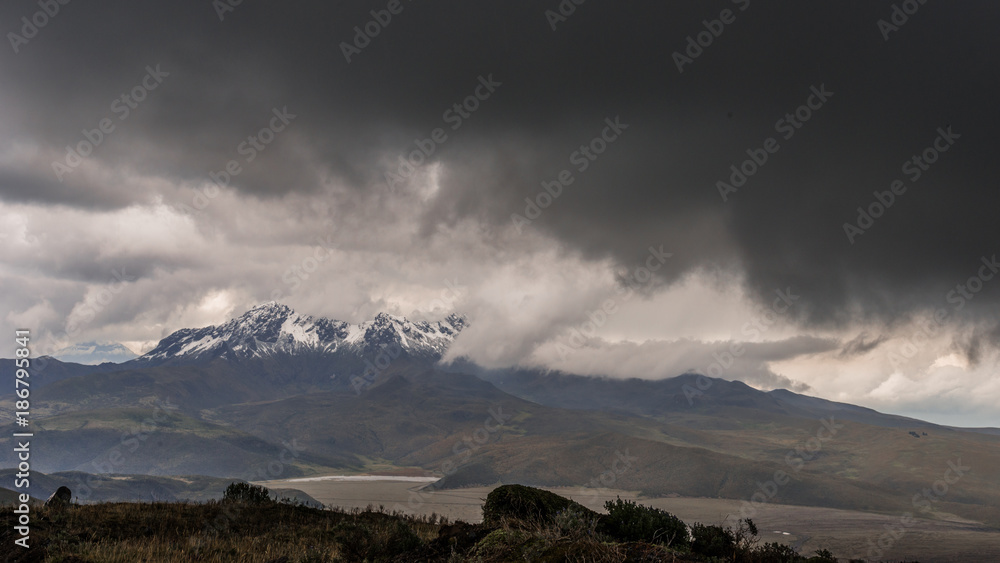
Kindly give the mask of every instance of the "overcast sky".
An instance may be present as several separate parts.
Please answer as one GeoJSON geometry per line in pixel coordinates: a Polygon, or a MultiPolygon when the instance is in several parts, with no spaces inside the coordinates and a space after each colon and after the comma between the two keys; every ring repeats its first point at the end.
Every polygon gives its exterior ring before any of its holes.
{"type": "Polygon", "coordinates": [[[473,323],[451,352],[490,366],[540,366],[587,374],[660,378],[695,370],[769,389],[776,386],[950,424],[1000,426],[998,356],[999,269],[997,97],[1000,5],[982,0],[928,3],[879,1],[765,3],[759,0],[663,2],[290,2],[185,0],[166,2],[74,2],[46,15],[35,1],[0,4],[0,27],[8,41],[0,49],[0,312],[9,328],[31,328],[40,348],[90,340],[120,341],[141,352],[175,329],[222,322],[272,298],[303,312],[360,323],[380,311],[424,319],[465,312],[473,323]]]}

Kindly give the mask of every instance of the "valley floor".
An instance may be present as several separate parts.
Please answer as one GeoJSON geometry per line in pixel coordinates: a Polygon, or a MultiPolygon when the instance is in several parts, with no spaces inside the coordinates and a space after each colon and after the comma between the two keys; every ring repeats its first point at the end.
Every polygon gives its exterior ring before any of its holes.
{"type": "MultiPolygon", "coordinates": [[[[1000,561],[1000,530],[957,518],[946,520],[919,519],[904,525],[899,515],[775,504],[765,504],[752,517],[758,526],[762,542],[779,542],[791,545],[806,555],[825,548],[842,557],[877,560],[918,560],[922,563],[1000,561]]],[[[412,515],[436,515],[469,522],[481,522],[483,501],[494,487],[430,490],[423,484],[383,477],[379,480],[285,480],[258,482],[270,488],[293,488],[301,490],[322,503],[348,509],[382,505],[387,510],[399,510],[412,515]]],[[[741,501],[723,499],[679,497],[665,498],[648,498],[631,491],[581,488],[547,488],[554,492],[600,512],[605,501],[619,497],[672,512],[687,523],[732,524],[740,517],[741,501]]]]}

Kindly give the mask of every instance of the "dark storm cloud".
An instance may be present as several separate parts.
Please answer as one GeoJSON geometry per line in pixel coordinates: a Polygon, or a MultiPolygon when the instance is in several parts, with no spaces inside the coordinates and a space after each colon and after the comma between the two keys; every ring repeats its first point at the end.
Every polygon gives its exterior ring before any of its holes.
{"type": "Polygon", "coordinates": [[[864,355],[873,350],[889,339],[884,334],[874,338],[870,338],[869,334],[863,332],[856,337],[843,345],[838,355],[841,358],[847,358],[864,355]]]}
{"type": "Polygon", "coordinates": [[[990,348],[995,349],[1000,348],[1000,325],[995,324],[975,327],[966,334],[955,335],[952,345],[966,360],[970,366],[975,367],[979,366],[990,348]]]}
{"type": "Polygon", "coordinates": [[[124,206],[129,203],[130,198],[103,185],[81,185],[77,182],[72,185],[61,185],[54,176],[8,169],[0,171],[0,189],[3,197],[6,201],[22,203],[33,202],[64,205],[81,208],[103,208],[124,206]]]}
{"type": "MultiPolygon", "coordinates": [[[[789,286],[803,298],[793,313],[812,323],[839,324],[862,316],[890,321],[922,307],[943,307],[948,290],[977,272],[980,258],[998,252],[996,169],[996,55],[1000,41],[993,28],[1000,6],[988,2],[927,3],[885,41],[876,21],[891,17],[892,1],[823,3],[705,2],[585,2],[553,31],[543,12],[559,2],[425,3],[403,1],[401,10],[348,64],[341,49],[384,3],[243,2],[220,21],[210,1],[72,3],[18,50],[0,55],[7,140],[31,140],[59,156],[107,117],[117,126],[90,158],[105,164],[186,182],[202,180],[234,158],[246,164],[232,186],[258,198],[319,191],[325,183],[345,184],[362,196],[385,192],[385,173],[437,127],[449,135],[429,159],[445,164],[440,192],[422,209],[425,235],[469,217],[502,229],[564,169],[574,177],[555,201],[528,225],[591,257],[610,257],[627,269],[642,263],[648,247],[662,245],[675,256],[658,274],[667,283],[696,268],[742,268],[751,291],[763,298],[789,286]],[[716,186],[771,136],[781,148],[724,203],[716,186]],[[297,118],[250,164],[238,151],[239,144],[268,125],[274,109],[287,107],[297,118]],[[672,57],[726,8],[736,17],[680,74],[672,57]],[[849,239],[843,228],[898,178],[908,187],[864,233],[849,239]],[[900,170],[904,162],[934,144],[940,126],[962,135],[915,183],[900,170]],[[150,64],[170,74],[124,119],[113,111],[115,101],[141,84],[150,64]],[[813,87],[834,92],[789,139],[783,138],[775,123],[810,99],[813,87]],[[444,112],[476,91],[482,76],[502,84],[455,130],[444,112]],[[605,133],[606,118],[628,125],[583,172],[572,153],[605,133]]],[[[124,186],[65,193],[52,187],[55,175],[45,163],[0,181],[0,198],[109,208],[148,196],[124,186]]],[[[14,32],[21,17],[37,11],[36,3],[15,2],[0,7],[0,21],[14,32]]],[[[995,312],[998,290],[987,285],[965,311],[995,312]]]]}

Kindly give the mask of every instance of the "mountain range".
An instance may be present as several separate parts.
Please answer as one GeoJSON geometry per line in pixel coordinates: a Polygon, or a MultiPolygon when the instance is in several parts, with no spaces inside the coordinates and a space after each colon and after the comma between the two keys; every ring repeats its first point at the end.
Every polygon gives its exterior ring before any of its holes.
{"type": "Polygon", "coordinates": [[[373,320],[354,325],[347,322],[301,315],[284,305],[272,301],[255,307],[224,324],[197,329],[181,329],[162,339],[155,348],[137,359],[137,365],[149,366],[210,360],[215,358],[234,359],[259,358],[278,355],[317,354],[334,358],[339,356],[374,357],[384,353],[394,357],[400,353],[409,358],[438,360],[466,324],[464,316],[452,315],[439,322],[412,322],[402,317],[379,313],[373,320]]]}
{"type": "Polygon", "coordinates": [[[65,347],[51,354],[55,358],[61,361],[86,365],[98,365],[104,363],[122,363],[137,358],[137,354],[122,344],[111,342],[86,342],[65,347]]]}
{"type": "MultiPolygon", "coordinates": [[[[1000,438],[995,429],[956,429],[782,390],[764,392],[742,383],[690,374],[660,380],[600,378],[522,369],[486,370],[463,360],[444,366],[438,361],[467,323],[457,315],[433,324],[382,314],[360,325],[301,315],[278,303],[266,303],[222,325],[175,331],[144,356],[122,363],[87,366],[48,358],[32,376],[33,470],[56,475],[123,474],[163,477],[194,476],[256,480],[373,471],[419,472],[439,478],[434,489],[516,482],[536,486],[608,486],[657,496],[676,495],[747,500],[761,494],[776,503],[868,510],[896,514],[914,510],[914,497],[934,486],[951,467],[968,467],[947,494],[929,497],[921,518],[960,518],[1000,527],[1000,438]]],[[[10,425],[0,427],[0,467],[15,467],[10,425]]],[[[0,410],[14,411],[14,395],[0,396],[0,410]]],[[[13,360],[1,360],[0,375],[13,376],[13,360]]],[[[170,495],[183,498],[173,483],[170,495]]]]}

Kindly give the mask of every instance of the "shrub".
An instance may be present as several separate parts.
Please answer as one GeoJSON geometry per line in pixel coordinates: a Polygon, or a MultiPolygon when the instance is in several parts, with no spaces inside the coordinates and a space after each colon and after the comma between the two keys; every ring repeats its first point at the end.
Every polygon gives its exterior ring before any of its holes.
{"type": "Polygon", "coordinates": [[[272,502],[270,495],[269,490],[262,486],[254,485],[244,482],[232,482],[226,489],[223,496],[223,500],[238,503],[255,505],[266,504],[272,502]]]}
{"type": "Polygon", "coordinates": [[[333,534],[338,544],[340,559],[345,560],[361,560],[367,557],[374,544],[372,531],[369,526],[355,521],[346,520],[336,525],[333,530],[333,534]]]}
{"type": "Polygon", "coordinates": [[[594,537],[599,520],[599,516],[595,514],[586,514],[571,506],[559,511],[554,518],[554,526],[565,536],[576,539],[584,537],[594,537]]]}
{"type": "Polygon", "coordinates": [[[816,550],[816,555],[808,560],[811,563],[837,563],[838,559],[833,554],[833,553],[826,549],[816,550]]]}
{"type": "Polygon", "coordinates": [[[789,546],[774,542],[767,543],[755,550],[754,555],[761,561],[765,561],[769,563],[795,563],[803,559],[789,546]]]}
{"type": "Polygon", "coordinates": [[[719,526],[696,523],[691,527],[691,535],[692,539],[691,548],[692,552],[710,557],[730,557],[736,552],[737,544],[735,535],[730,529],[719,526]]]}
{"type": "Polygon", "coordinates": [[[639,541],[686,547],[689,543],[687,526],[680,519],[666,511],[637,504],[632,501],[624,501],[619,498],[615,501],[607,501],[605,507],[609,513],[602,521],[598,530],[620,541],[639,541]]]}
{"type": "Polygon", "coordinates": [[[373,521],[346,520],[333,527],[333,534],[339,546],[340,560],[353,562],[367,560],[381,561],[391,559],[398,555],[414,551],[422,545],[422,541],[410,527],[400,519],[381,519],[373,521]]]}
{"type": "Polygon", "coordinates": [[[587,518],[598,517],[597,513],[571,500],[550,492],[535,488],[521,485],[503,485],[490,492],[483,506],[483,521],[486,526],[499,526],[506,520],[515,520],[548,524],[553,523],[557,514],[561,511],[570,508],[587,518]]]}
{"type": "Polygon", "coordinates": [[[505,529],[501,528],[491,532],[476,544],[470,553],[479,557],[494,558],[504,555],[520,554],[520,548],[531,538],[528,534],[519,530],[505,529]]]}
{"type": "Polygon", "coordinates": [[[736,527],[725,528],[721,526],[696,523],[691,527],[692,542],[691,547],[692,552],[712,558],[722,558],[727,561],[748,562],[754,562],[758,561],[771,562],[766,557],[761,555],[761,548],[756,547],[760,537],[755,522],[748,518],[738,520],[736,527]]]}

